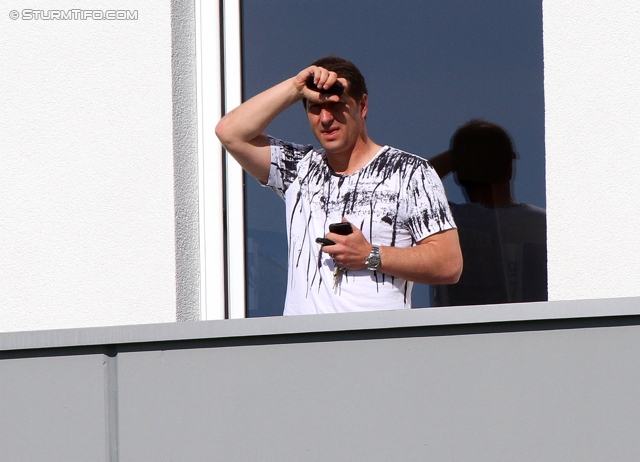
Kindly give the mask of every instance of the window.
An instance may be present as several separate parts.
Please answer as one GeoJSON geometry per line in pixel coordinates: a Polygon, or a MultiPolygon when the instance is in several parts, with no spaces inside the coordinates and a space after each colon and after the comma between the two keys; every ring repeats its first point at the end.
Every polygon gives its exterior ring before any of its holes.
{"type": "MultiPolygon", "coordinates": [[[[242,23],[243,94],[244,100],[293,75],[316,58],[332,53],[352,60],[367,78],[370,106],[367,132],[377,143],[390,145],[428,158],[448,149],[451,136],[457,127],[471,119],[480,118],[499,124],[510,133],[519,156],[512,196],[522,202],[545,208],[542,14],[541,1],[509,2],[474,2],[470,0],[457,0],[450,2],[410,2],[395,4],[380,1],[366,2],[300,2],[293,0],[270,2],[246,0],[242,3],[242,23]]],[[[245,197],[247,316],[281,315],[286,287],[286,241],[283,203],[275,194],[259,185],[253,178],[245,176],[245,197]]],[[[270,135],[297,142],[319,145],[310,132],[301,106],[295,104],[274,121],[267,131],[270,135]]],[[[430,306],[432,297],[428,287],[415,284],[413,298],[413,307],[430,306]]],[[[450,176],[443,180],[449,200],[456,203],[466,202],[461,189],[450,176]]]]}

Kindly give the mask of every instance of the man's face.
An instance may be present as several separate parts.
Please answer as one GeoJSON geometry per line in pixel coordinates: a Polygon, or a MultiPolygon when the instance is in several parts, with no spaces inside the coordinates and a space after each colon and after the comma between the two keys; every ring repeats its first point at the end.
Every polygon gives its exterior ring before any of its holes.
{"type": "Polygon", "coordinates": [[[367,111],[367,95],[363,96],[362,100],[358,103],[345,92],[340,96],[340,102],[324,102],[320,103],[307,101],[307,113],[311,128],[315,136],[328,154],[350,154],[360,137],[365,133],[365,119],[367,111]]]}

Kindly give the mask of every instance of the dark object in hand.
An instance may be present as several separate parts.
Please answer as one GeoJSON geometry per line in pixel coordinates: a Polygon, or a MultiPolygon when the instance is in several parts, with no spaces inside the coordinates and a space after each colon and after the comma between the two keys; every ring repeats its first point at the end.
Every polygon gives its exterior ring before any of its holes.
{"type": "Polygon", "coordinates": [[[338,96],[342,95],[344,91],[343,85],[339,82],[334,83],[329,89],[319,88],[317,86],[314,82],[314,74],[311,74],[306,81],[306,86],[310,89],[318,92],[324,94],[334,94],[338,96]]]}
{"type": "MultiPolygon", "coordinates": [[[[329,225],[329,230],[330,232],[342,235],[347,235],[352,234],[353,230],[350,223],[346,222],[342,222],[340,223],[334,223],[329,225]]],[[[329,239],[320,237],[316,238],[316,242],[323,245],[335,245],[335,242],[329,239]]]]}
{"type": "Polygon", "coordinates": [[[330,232],[342,235],[348,235],[352,233],[353,231],[351,224],[347,222],[341,222],[339,223],[334,223],[329,225],[329,230],[330,232]]]}

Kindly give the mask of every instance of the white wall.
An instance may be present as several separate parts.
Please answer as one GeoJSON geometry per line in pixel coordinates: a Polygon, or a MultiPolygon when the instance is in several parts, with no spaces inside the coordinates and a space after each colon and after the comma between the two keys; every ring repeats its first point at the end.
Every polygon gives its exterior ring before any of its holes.
{"type": "MultiPolygon", "coordinates": [[[[3,0],[0,18],[0,203],[0,331],[175,321],[176,315],[174,188],[172,121],[171,20],[170,1],[119,1],[95,0],[90,3],[91,10],[123,9],[138,12],[138,20],[10,20],[10,11],[41,8],[42,2],[3,0]]],[[[63,10],[90,6],[84,2],[61,0],[43,7],[63,10]]]]}
{"type": "MultiPolygon", "coordinates": [[[[40,7],[20,0],[5,0],[0,15],[0,98],[0,277],[0,331],[176,321],[176,246],[174,204],[174,130],[181,131],[172,112],[171,1],[120,1],[116,7],[106,0],[92,1],[91,10],[123,9],[138,12],[137,20],[11,20],[11,11],[40,7]]],[[[626,0],[612,4],[604,1],[544,0],[545,83],[549,268],[549,294],[551,300],[640,296],[640,265],[638,160],[640,137],[635,134],[640,124],[640,3],[626,0]]],[[[63,0],[45,8],[78,9],[78,3],[63,0]]],[[[184,133],[196,128],[184,125],[184,133]]]]}
{"type": "Polygon", "coordinates": [[[549,298],[553,300],[640,296],[640,133],[640,3],[636,0],[621,0],[613,3],[605,0],[544,0],[545,95],[546,113],[546,152],[549,278],[549,298]]]}

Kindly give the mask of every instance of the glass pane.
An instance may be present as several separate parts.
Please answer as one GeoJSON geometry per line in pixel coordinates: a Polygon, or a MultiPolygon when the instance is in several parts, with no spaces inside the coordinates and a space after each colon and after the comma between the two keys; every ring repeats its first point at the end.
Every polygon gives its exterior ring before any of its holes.
{"type": "MultiPolygon", "coordinates": [[[[369,94],[368,133],[375,142],[392,146],[428,158],[448,149],[451,137],[458,127],[471,119],[480,118],[499,124],[511,134],[519,157],[515,163],[517,175],[512,183],[513,197],[518,201],[545,208],[542,16],[540,0],[479,2],[470,0],[394,2],[382,1],[355,1],[243,0],[243,47],[244,95],[246,99],[293,75],[318,57],[333,54],[352,60],[366,77],[369,94]]],[[[251,177],[246,177],[246,212],[248,316],[281,315],[286,289],[286,244],[283,201],[251,177]]],[[[310,132],[302,106],[295,105],[276,118],[267,131],[270,135],[291,141],[319,145],[310,132]]],[[[430,287],[415,284],[413,295],[413,307],[423,307],[432,305],[430,287]]],[[[455,203],[467,202],[461,189],[450,175],[443,180],[449,200],[455,203]]],[[[538,280],[546,281],[546,268],[536,268],[538,280]]],[[[528,246],[523,252],[547,252],[528,246]]]]}

